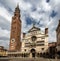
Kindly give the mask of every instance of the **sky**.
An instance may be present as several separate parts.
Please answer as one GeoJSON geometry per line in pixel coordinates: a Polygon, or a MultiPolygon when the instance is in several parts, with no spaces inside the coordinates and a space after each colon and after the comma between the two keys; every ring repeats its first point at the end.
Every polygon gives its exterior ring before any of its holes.
{"type": "Polygon", "coordinates": [[[22,33],[25,32],[27,32],[32,26],[34,22],[35,24],[35,26],[40,28],[42,32],[43,30],[44,32],[44,30],[47,26],[49,30],[49,40],[47,41],[51,42],[55,42],[56,40],[56,28],[58,24],[58,20],[60,19],[60,0],[0,0],[0,46],[3,46],[8,49],[9,47],[10,35],[11,23],[13,14],[14,16],[14,11],[18,3],[19,5],[20,10],[22,25],[22,33]]]}

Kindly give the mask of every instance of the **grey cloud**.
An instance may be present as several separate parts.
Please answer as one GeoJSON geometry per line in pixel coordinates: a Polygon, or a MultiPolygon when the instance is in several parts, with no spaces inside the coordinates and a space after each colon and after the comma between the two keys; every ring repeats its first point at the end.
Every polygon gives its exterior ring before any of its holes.
{"type": "Polygon", "coordinates": [[[12,12],[13,11],[13,7],[17,6],[16,5],[14,2],[14,0],[7,0],[3,1],[5,0],[0,0],[0,3],[4,6],[10,8],[11,8],[12,12]]]}
{"type": "Polygon", "coordinates": [[[24,0],[24,2],[28,2],[34,5],[35,5],[43,0],[24,0]]]}
{"type": "Polygon", "coordinates": [[[9,47],[9,40],[0,40],[0,46],[4,46],[4,48],[8,49],[9,47]]]}
{"type": "Polygon", "coordinates": [[[10,22],[4,18],[5,17],[0,16],[0,27],[4,30],[5,29],[9,31],[10,31],[10,22]]]}
{"type": "MultiPolygon", "coordinates": [[[[29,8],[28,10],[24,11],[24,9],[21,8],[21,15],[22,15],[22,19],[24,19],[22,21],[24,26],[25,25],[23,28],[23,31],[25,31],[25,29],[28,30],[31,27],[31,25],[27,26],[27,24],[25,23],[26,21],[25,21],[25,16],[28,16],[29,15],[30,16],[30,13],[32,13],[32,11],[35,13],[37,12],[39,14],[41,15],[44,16],[42,17],[42,20],[39,19],[41,21],[39,22],[39,27],[45,27],[49,20],[49,19],[46,20],[46,17],[45,16],[47,16],[48,17],[49,16],[49,13],[48,12],[45,12],[45,10],[43,9],[43,7],[42,7],[42,10],[37,11],[37,8],[40,8],[42,6],[42,1],[45,1],[45,0],[37,0],[35,1],[35,0],[23,0],[24,1],[24,3],[30,3],[32,5],[32,8],[34,8],[34,9],[29,8]],[[45,16],[43,14],[45,14],[45,16]],[[27,26],[26,28],[25,26],[27,26]],[[38,7],[38,6],[40,6],[38,7]],[[42,13],[44,13],[42,14],[42,13]],[[41,23],[42,22],[42,24],[41,23]],[[39,5],[38,5],[39,4],[39,5]],[[34,7],[35,7],[35,8],[34,7]],[[47,13],[47,14],[46,13],[47,13]],[[24,28],[25,27],[25,28],[24,28]]],[[[56,10],[56,12],[58,12],[58,14],[54,18],[52,18],[53,19],[51,23],[48,27],[49,28],[49,36],[50,38],[49,41],[55,41],[55,29],[56,29],[58,23],[58,19],[60,18],[60,4],[59,3],[57,5],[55,5],[56,3],[55,0],[52,1],[52,0],[50,0],[50,2],[48,3],[51,7],[50,13],[51,13],[51,10],[56,10]],[[53,38],[52,37],[53,37],[53,38]]],[[[14,1],[18,1],[21,2],[22,0],[6,0],[4,1],[4,0],[0,0],[1,5],[3,5],[5,9],[6,8],[9,11],[10,14],[12,14],[12,12],[14,12],[14,9],[15,9],[16,5],[17,2],[14,1]]],[[[10,30],[10,23],[5,18],[0,16],[0,27],[4,30],[5,28],[6,30],[10,30]]],[[[8,40],[8,38],[5,38],[5,37],[4,38],[2,37],[0,42],[0,46],[1,44],[4,45],[6,47],[8,46],[9,43],[8,42],[4,42],[4,40],[3,39],[8,40]],[[3,41],[2,41],[3,40],[3,41]],[[6,43],[6,44],[5,44],[6,43]]],[[[23,4],[21,4],[23,8],[23,4]]],[[[38,17],[37,20],[34,21],[37,21],[38,20],[38,17]]],[[[43,6],[46,6],[43,4],[43,6]]],[[[26,5],[24,6],[25,7],[26,5]]],[[[36,14],[36,15],[38,15],[36,14]]],[[[58,0],[57,0],[58,1],[58,0]]],[[[47,7],[48,8],[48,7],[47,7]]],[[[7,14],[6,14],[7,15],[7,14]]],[[[37,22],[38,23],[38,22],[37,22]]]]}
{"type": "Polygon", "coordinates": [[[9,38],[7,37],[2,36],[4,37],[0,37],[0,40],[5,40],[3,41],[9,40],[9,38]]]}

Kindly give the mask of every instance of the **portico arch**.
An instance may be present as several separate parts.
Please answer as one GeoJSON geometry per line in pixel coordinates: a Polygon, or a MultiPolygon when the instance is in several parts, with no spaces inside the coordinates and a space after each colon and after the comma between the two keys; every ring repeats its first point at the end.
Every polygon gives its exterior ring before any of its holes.
{"type": "Polygon", "coordinates": [[[32,53],[32,57],[35,57],[36,51],[35,49],[31,49],[30,52],[32,53]]]}

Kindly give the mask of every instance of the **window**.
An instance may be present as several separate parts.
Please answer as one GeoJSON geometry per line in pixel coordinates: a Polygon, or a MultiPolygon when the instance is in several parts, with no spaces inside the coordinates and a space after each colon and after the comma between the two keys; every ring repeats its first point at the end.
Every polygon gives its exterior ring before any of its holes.
{"type": "Polygon", "coordinates": [[[16,16],[16,13],[13,15],[16,16]]]}
{"type": "Polygon", "coordinates": [[[41,39],[46,39],[43,37],[41,37],[41,39]]]}
{"type": "Polygon", "coordinates": [[[24,43],[27,44],[31,44],[29,43],[24,43]]]}
{"type": "Polygon", "coordinates": [[[27,49],[23,50],[26,51],[26,50],[27,49]]]}
{"type": "Polygon", "coordinates": [[[44,48],[41,49],[44,50],[44,48]]]}
{"type": "Polygon", "coordinates": [[[37,41],[37,43],[41,43],[45,41],[37,41]]]}
{"type": "Polygon", "coordinates": [[[34,41],[38,38],[35,36],[33,36],[31,37],[32,41],[34,41]]]}
{"type": "Polygon", "coordinates": [[[25,45],[25,47],[30,47],[30,45],[25,45]]]}
{"type": "Polygon", "coordinates": [[[15,31],[16,30],[12,30],[13,34],[15,31]]]}
{"type": "Polygon", "coordinates": [[[37,44],[37,46],[44,46],[44,44],[37,44]]]}
{"type": "Polygon", "coordinates": [[[30,43],[25,43],[25,47],[29,47],[30,45],[30,43]]]}
{"type": "Polygon", "coordinates": [[[17,37],[19,38],[19,34],[17,37]]]}

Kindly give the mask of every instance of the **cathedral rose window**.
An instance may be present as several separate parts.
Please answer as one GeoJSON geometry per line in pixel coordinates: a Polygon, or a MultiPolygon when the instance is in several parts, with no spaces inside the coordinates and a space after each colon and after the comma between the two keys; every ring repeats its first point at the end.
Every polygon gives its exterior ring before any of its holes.
{"type": "Polygon", "coordinates": [[[35,36],[33,36],[31,37],[32,41],[34,41],[38,38],[35,36]]]}

